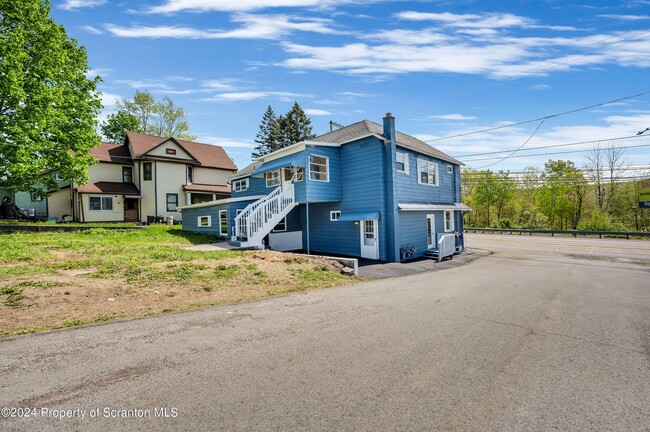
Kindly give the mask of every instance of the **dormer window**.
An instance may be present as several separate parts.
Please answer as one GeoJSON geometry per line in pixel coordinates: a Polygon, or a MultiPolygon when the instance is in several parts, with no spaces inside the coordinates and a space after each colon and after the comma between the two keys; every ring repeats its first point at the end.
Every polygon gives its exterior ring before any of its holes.
{"type": "Polygon", "coordinates": [[[176,155],[176,149],[170,148],[166,148],[165,150],[166,154],[171,155],[176,155]]]}

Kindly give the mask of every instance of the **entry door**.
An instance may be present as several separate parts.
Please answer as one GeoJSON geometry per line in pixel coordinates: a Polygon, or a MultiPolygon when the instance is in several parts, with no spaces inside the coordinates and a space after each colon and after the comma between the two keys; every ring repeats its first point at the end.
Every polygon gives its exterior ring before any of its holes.
{"type": "Polygon", "coordinates": [[[128,198],[124,198],[124,221],[131,222],[136,222],[139,220],[138,203],[138,199],[128,198]]]}
{"type": "Polygon", "coordinates": [[[435,214],[427,214],[427,249],[432,249],[437,248],[435,238],[436,238],[435,231],[435,214]]]}
{"type": "Polygon", "coordinates": [[[361,240],[361,257],[375,260],[379,258],[378,249],[378,220],[360,220],[361,240]]]}

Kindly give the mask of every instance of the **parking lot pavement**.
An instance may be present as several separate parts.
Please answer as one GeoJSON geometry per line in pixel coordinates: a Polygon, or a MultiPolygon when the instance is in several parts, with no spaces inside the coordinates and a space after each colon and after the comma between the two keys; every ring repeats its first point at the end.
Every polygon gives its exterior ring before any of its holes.
{"type": "Polygon", "coordinates": [[[360,258],[359,261],[359,276],[372,279],[381,279],[399,276],[405,276],[425,272],[438,271],[452,268],[467,264],[479,258],[489,255],[488,252],[476,250],[466,250],[465,252],[455,255],[451,258],[438,262],[432,259],[422,258],[401,263],[391,263],[381,262],[360,258]]]}

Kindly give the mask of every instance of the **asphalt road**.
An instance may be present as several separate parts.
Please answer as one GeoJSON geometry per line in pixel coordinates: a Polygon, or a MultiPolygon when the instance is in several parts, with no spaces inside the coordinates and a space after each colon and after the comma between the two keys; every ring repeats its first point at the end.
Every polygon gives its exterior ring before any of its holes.
{"type": "Polygon", "coordinates": [[[0,418],[0,431],[99,430],[320,431],[649,431],[650,422],[650,266],[592,258],[579,259],[544,251],[538,253],[502,251],[462,266],[446,270],[270,299],[263,301],[0,340],[0,407],[33,409],[29,418],[0,418]]]}

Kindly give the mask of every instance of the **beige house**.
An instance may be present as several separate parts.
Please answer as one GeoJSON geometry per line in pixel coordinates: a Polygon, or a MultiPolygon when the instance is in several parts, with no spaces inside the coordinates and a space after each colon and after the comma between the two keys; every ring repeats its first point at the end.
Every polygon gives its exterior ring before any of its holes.
{"type": "Polygon", "coordinates": [[[177,207],[230,197],[230,187],[226,180],[238,169],[222,147],[148,135],[128,131],[124,144],[103,143],[89,152],[99,162],[88,169],[89,184],[64,188],[52,194],[48,200],[48,216],[61,219],[67,215],[74,220],[82,222],[145,222],[157,217],[181,219],[181,213],[177,211],[177,207]]]}

